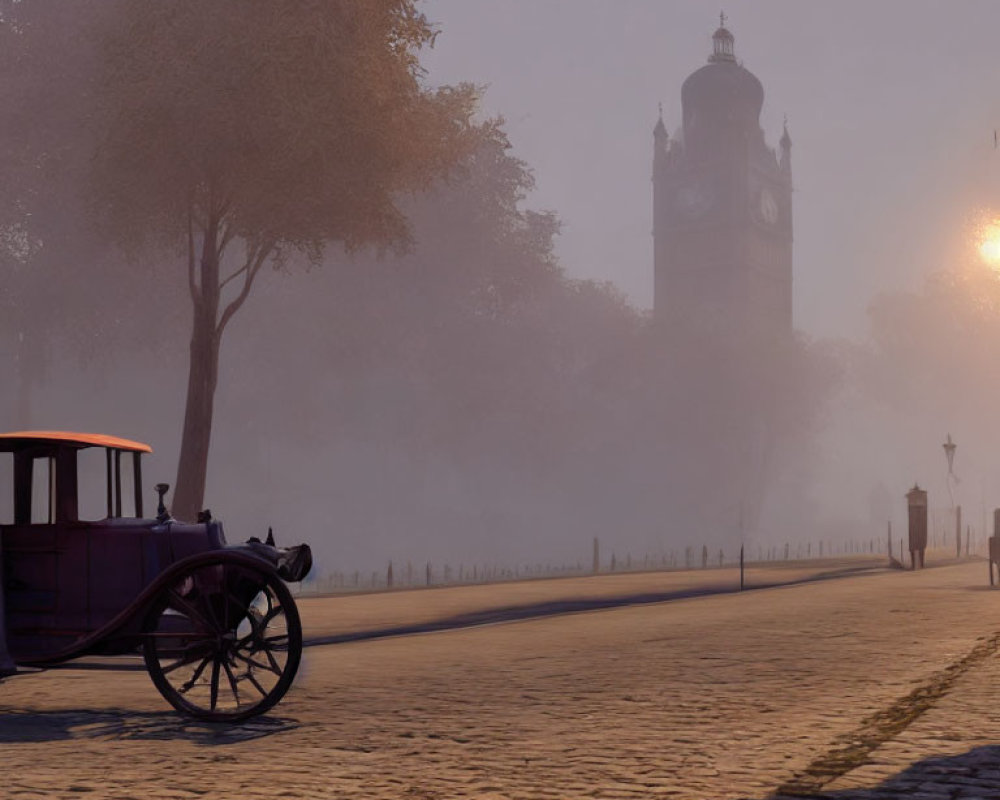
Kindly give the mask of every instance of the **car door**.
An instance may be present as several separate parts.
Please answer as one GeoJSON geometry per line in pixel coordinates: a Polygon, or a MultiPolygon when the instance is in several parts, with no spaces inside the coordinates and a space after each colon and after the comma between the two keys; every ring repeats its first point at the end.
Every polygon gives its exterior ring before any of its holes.
{"type": "Polygon", "coordinates": [[[61,651],[88,632],[87,608],[86,541],[77,535],[71,524],[56,521],[56,479],[55,458],[45,452],[25,460],[25,469],[30,471],[30,513],[15,524],[3,526],[2,537],[8,644],[15,658],[41,657],[61,651]]]}

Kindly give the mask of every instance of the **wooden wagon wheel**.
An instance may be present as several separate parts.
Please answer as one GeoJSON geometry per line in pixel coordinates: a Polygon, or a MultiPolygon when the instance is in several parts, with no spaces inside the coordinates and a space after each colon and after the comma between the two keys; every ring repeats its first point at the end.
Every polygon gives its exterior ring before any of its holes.
{"type": "Polygon", "coordinates": [[[295,603],[284,581],[263,563],[259,566],[221,556],[190,568],[168,582],[154,600],[146,616],[143,634],[144,659],[153,682],[166,700],[178,711],[204,720],[236,722],[265,712],[277,703],[290,687],[300,662],[302,646],[301,625],[295,603]]]}

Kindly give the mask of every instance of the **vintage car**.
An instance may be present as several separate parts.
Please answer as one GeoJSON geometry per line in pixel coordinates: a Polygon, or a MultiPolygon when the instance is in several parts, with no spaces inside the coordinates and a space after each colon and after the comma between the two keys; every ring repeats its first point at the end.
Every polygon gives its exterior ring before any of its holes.
{"type": "Polygon", "coordinates": [[[83,656],[141,654],[155,687],[176,710],[205,720],[238,721],[265,712],[281,699],[292,683],[301,658],[302,630],[296,605],[286,582],[299,582],[312,567],[309,545],[276,548],[270,530],[265,542],[253,537],[243,544],[227,545],[221,524],[204,511],[196,524],[171,519],[162,499],[169,487],[158,483],[159,506],[156,518],[143,517],[141,460],[149,445],[110,436],[48,431],[0,433],[0,479],[11,487],[0,489],[0,665],[47,666],[83,656]]]}

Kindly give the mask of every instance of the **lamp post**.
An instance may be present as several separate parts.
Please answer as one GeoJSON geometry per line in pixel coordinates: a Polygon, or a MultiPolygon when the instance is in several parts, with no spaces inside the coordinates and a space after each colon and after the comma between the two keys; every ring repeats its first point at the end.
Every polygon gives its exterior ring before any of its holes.
{"type": "Polygon", "coordinates": [[[954,457],[957,445],[953,442],[949,432],[946,438],[946,442],[942,445],[947,459],[948,471],[946,478],[946,485],[948,489],[953,515],[955,521],[956,551],[956,558],[961,558],[961,510],[959,506],[956,506],[953,493],[952,483],[958,484],[958,479],[953,470],[953,465],[954,457]]]}

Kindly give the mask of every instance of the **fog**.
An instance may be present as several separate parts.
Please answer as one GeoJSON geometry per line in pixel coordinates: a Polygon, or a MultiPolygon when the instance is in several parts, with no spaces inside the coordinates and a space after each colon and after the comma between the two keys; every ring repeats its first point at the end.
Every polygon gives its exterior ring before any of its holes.
{"type": "MultiPolygon", "coordinates": [[[[793,336],[751,354],[742,344],[692,337],[665,343],[651,312],[653,269],[651,168],[658,103],[671,134],[681,124],[680,85],[710,54],[719,11],[700,2],[432,1],[422,6],[441,33],[422,58],[430,86],[468,81],[484,86],[478,119],[505,118],[499,132],[447,179],[399,200],[413,236],[409,252],[329,248],[315,265],[297,258],[264,273],[222,340],[205,503],[237,542],[274,528],[279,543],[311,542],[320,573],[384,570],[386,565],[589,565],[594,537],[606,559],[678,558],[689,547],[734,557],[741,543],[753,548],[884,539],[887,522],[904,529],[904,493],[918,481],[939,517],[951,505],[943,443],[949,433],[957,444],[954,497],[979,536],[1000,496],[1000,427],[992,418],[1000,384],[1000,278],[978,250],[983,230],[1000,202],[999,97],[991,83],[1000,63],[990,35],[1000,15],[996,4],[735,2],[726,10],[738,57],[763,83],[765,140],[774,147],[786,116],[794,147],[793,336]]],[[[32,224],[5,223],[3,360],[9,389],[0,396],[4,428],[99,431],[149,442],[155,451],[144,466],[147,508],[155,506],[154,483],[175,481],[184,409],[191,319],[182,254],[168,248],[125,253],[93,232],[84,202],[49,216],[43,241],[34,241],[32,224]]],[[[75,111],[68,105],[52,127],[71,125],[75,111]]],[[[9,153],[24,133],[6,127],[9,153]]],[[[68,69],[52,55],[48,75],[68,69]]],[[[52,185],[78,179],[66,171],[52,185]]]]}

